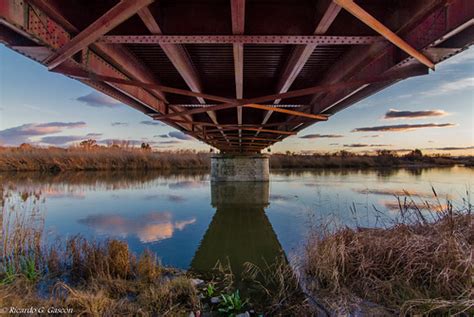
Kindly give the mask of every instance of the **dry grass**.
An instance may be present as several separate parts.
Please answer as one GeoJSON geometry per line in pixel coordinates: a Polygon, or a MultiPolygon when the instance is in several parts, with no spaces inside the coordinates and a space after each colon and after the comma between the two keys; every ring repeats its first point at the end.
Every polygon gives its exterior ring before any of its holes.
{"type": "Polygon", "coordinates": [[[434,211],[425,214],[420,207],[410,200],[400,204],[401,217],[393,224],[386,228],[349,228],[329,229],[323,226],[311,236],[307,245],[304,269],[309,289],[319,298],[324,298],[328,306],[335,310],[341,309],[350,310],[351,303],[359,297],[401,313],[399,315],[422,313],[455,315],[465,312],[474,313],[474,300],[472,300],[473,262],[472,245],[474,241],[473,219],[469,203],[465,209],[455,211],[450,203],[440,205],[425,203],[434,211]]]}
{"type": "Polygon", "coordinates": [[[3,206],[4,198],[9,192],[2,194],[2,212],[8,209],[8,214],[3,215],[2,242],[2,252],[0,260],[0,307],[66,307],[74,309],[74,315],[101,316],[134,315],[138,314],[145,315],[175,316],[198,310],[200,306],[196,288],[185,273],[162,266],[152,252],[146,251],[137,258],[130,251],[126,243],[116,240],[97,242],[77,237],[47,245],[43,239],[43,215],[39,213],[40,196],[35,194],[21,195],[23,202],[17,202],[14,208],[3,206]]]}
{"type": "Polygon", "coordinates": [[[161,170],[184,169],[205,169],[209,167],[209,155],[206,153],[196,153],[192,151],[164,152],[153,152],[136,148],[99,147],[88,149],[78,147],[74,147],[66,149],[60,148],[37,148],[33,147],[13,148],[0,148],[0,171],[63,171],[74,170],[78,171],[91,170],[120,170],[157,169],[161,170]]]}
{"type": "Polygon", "coordinates": [[[395,154],[390,154],[382,153],[378,155],[372,155],[356,154],[342,151],[338,153],[305,155],[297,154],[272,154],[270,161],[271,168],[279,169],[290,168],[365,168],[374,167],[378,168],[401,167],[408,167],[451,166],[457,164],[464,164],[472,167],[473,157],[467,157],[433,156],[425,156],[415,159],[405,156],[399,156],[395,154]]]}
{"type": "MultiPolygon", "coordinates": [[[[0,171],[43,171],[130,170],[173,170],[208,169],[210,165],[210,153],[197,153],[193,151],[179,151],[155,152],[132,147],[105,146],[60,148],[53,147],[49,148],[38,148],[27,145],[15,148],[9,147],[0,147],[0,171]]],[[[336,153],[305,155],[288,153],[271,155],[270,162],[272,168],[355,168],[409,166],[450,166],[456,164],[464,164],[472,167],[473,157],[430,156],[414,157],[408,155],[400,156],[388,151],[383,152],[378,155],[359,155],[344,151],[336,153]]]]}
{"type": "Polygon", "coordinates": [[[246,269],[243,274],[244,280],[249,280],[249,287],[253,300],[257,299],[256,306],[271,316],[303,316],[316,309],[310,305],[306,296],[302,291],[298,277],[293,269],[284,257],[275,259],[273,263],[260,267],[250,263],[245,264],[246,269]]]}

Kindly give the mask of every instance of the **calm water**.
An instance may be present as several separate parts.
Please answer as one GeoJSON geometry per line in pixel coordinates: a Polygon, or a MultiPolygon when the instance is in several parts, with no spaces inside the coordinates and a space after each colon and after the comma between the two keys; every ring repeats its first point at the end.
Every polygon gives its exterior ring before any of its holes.
{"type": "Polygon", "coordinates": [[[164,264],[198,270],[207,270],[219,260],[229,259],[235,271],[245,261],[260,263],[263,258],[270,259],[284,252],[288,258],[297,253],[304,243],[305,236],[312,223],[330,218],[350,226],[356,225],[373,226],[377,224],[374,207],[391,217],[398,217],[398,203],[394,196],[406,189],[419,200],[432,198],[431,185],[444,200],[447,196],[460,204],[474,182],[474,169],[458,167],[415,170],[363,171],[308,171],[285,173],[276,172],[272,174],[270,183],[229,183],[211,184],[207,174],[164,175],[154,172],[135,172],[131,173],[99,172],[65,173],[54,175],[24,173],[10,174],[0,174],[0,182],[9,194],[5,202],[5,213],[11,212],[9,205],[22,205],[27,210],[31,199],[23,193],[36,193],[41,202],[38,207],[44,215],[45,231],[50,238],[80,234],[94,239],[117,238],[127,241],[136,253],[148,248],[157,253],[164,264]]]}

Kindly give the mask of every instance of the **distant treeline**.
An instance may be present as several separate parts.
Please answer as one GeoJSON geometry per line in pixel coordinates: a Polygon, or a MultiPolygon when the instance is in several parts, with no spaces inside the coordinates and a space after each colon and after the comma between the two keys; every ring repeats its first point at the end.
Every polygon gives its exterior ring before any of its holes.
{"type": "MultiPolygon", "coordinates": [[[[0,147],[0,171],[60,171],[73,170],[78,171],[95,170],[207,170],[210,165],[210,153],[199,152],[188,150],[160,152],[155,152],[145,145],[140,148],[111,146],[84,145],[68,148],[39,148],[24,144],[18,147],[0,147]]],[[[459,157],[435,155],[423,155],[420,150],[414,150],[409,153],[401,156],[392,151],[381,151],[374,155],[361,155],[345,151],[329,154],[316,154],[308,155],[288,153],[284,154],[272,154],[270,160],[271,168],[277,169],[318,168],[360,168],[411,167],[448,166],[458,164],[474,166],[474,157],[459,157]]]]}
{"type": "Polygon", "coordinates": [[[357,154],[345,151],[341,151],[336,153],[326,154],[301,155],[299,154],[273,154],[270,160],[272,168],[365,168],[374,167],[378,168],[401,167],[420,167],[461,165],[474,166],[474,157],[468,156],[457,157],[448,155],[425,155],[419,150],[414,150],[401,156],[395,152],[386,150],[378,151],[375,155],[357,154]]]}

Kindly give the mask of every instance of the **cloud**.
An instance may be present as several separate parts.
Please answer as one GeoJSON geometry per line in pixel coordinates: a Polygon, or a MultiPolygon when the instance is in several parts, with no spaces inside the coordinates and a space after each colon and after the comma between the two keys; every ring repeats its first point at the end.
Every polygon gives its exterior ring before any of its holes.
{"type": "Polygon", "coordinates": [[[343,137],[343,135],[333,134],[309,134],[307,135],[301,136],[298,138],[307,139],[324,138],[339,138],[343,137]]]}
{"type": "Polygon", "coordinates": [[[187,200],[184,196],[179,195],[169,194],[168,196],[167,194],[167,199],[172,202],[178,203],[183,202],[187,200]]]}
{"type": "Polygon", "coordinates": [[[433,110],[411,111],[405,111],[393,109],[391,109],[385,114],[384,119],[401,119],[399,118],[408,119],[414,119],[432,117],[446,116],[448,113],[442,110],[433,110]]]}
{"type": "Polygon", "coordinates": [[[35,123],[30,123],[15,127],[3,130],[0,130],[0,143],[11,145],[17,145],[22,143],[31,142],[30,137],[47,135],[61,132],[66,129],[81,128],[86,126],[85,122],[79,121],[81,122],[52,122],[39,124],[35,123]]]}
{"type": "Polygon", "coordinates": [[[132,139],[104,139],[96,141],[101,144],[114,145],[114,144],[121,145],[138,146],[142,144],[143,143],[147,143],[151,145],[157,144],[157,142],[153,141],[144,140],[132,139]]]}
{"type": "Polygon", "coordinates": [[[141,121],[140,124],[154,126],[164,126],[164,124],[162,122],[158,121],[151,121],[147,120],[145,121],[141,121]]]}
{"type": "Polygon", "coordinates": [[[87,139],[100,137],[103,134],[99,133],[90,133],[84,136],[72,136],[74,135],[66,136],[50,136],[42,137],[38,142],[43,143],[53,145],[62,146],[67,144],[71,142],[81,141],[87,139]]]}
{"type": "Polygon", "coordinates": [[[162,134],[160,135],[155,135],[154,137],[164,138],[168,138],[169,136],[166,134],[162,134]]]}
{"type": "Polygon", "coordinates": [[[446,151],[450,151],[463,150],[467,150],[474,149],[474,146],[467,146],[463,147],[447,147],[435,148],[432,150],[446,151]]]}
{"type": "Polygon", "coordinates": [[[125,238],[129,236],[136,236],[142,243],[149,243],[171,238],[176,230],[182,231],[187,226],[196,222],[195,218],[179,221],[173,221],[171,214],[166,212],[152,212],[138,217],[124,216],[119,214],[95,215],[90,215],[83,219],[79,219],[79,223],[84,224],[92,228],[98,233],[125,238]]]}
{"type": "Polygon", "coordinates": [[[179,131],[173,131],[168,133],[169,136],[175,138],[182,140],[190,140],[194,139],[190,136],[179,131]]]}
{"type": "Polygon", "coordinates": [[[156,142],[159,144],[179,144],[182,142],[178,140],[170,140],[168,141],[162,141],[156,142]]]}
{"type": "Polygon", "coordinates": [[[424,92],[422,94],[430,96],[435,96],[449,93],[456,92],[462,90],[466,90],[473,89],[474,87],[474,77],[465,77],[467,78],[463,78],[453,81],[449,82],[445,82],[440,85],[434,89],[424,92]]]}
{"type": "Polygon", "coordinates": [[[206,184],[205,182],[195,181],[178,181],[180,182],[173,183],[169,183],[168,186],[171,189],[185,189],[200,188],[206,186],[206,184]]]}
{"type": "Polygon", "coordinates": [[[389,196],[409,196],[427,198],[433,198],[434,194],[431,192],[426,192],[414,190],[406,190],[384,189],[371,189],[368,188],[364,189],[352,189],[352,190],[361,194],[367,195],[368,194],[376,195],[389,196]]]}
{"type": "Polygon", "coordinates": [[[111,126],[128,126],[128,123],[126,122],[113,122],[112,121],[111,126]]]}
{"type": "Polygon", "coordinates": [[[329,145],[333,146],[338,145],[340,144],[338,143],[330,143],[329,145]]]}
{"type": "Polygon", "coordinates": [[[88,138],[94,138],[101,137],[102,135],[102,133],[89,133],[85,136],[88,138]]]}
{"type": "Polygon", "coordinates": [[[373,131],[394,132],[399,132],[412,130],[416,129],[427,128],[436,128],[449,127],[453,127],[456,125],[452,123],[434,124],[436,123],[429,123],[425,124],[405,124],[393,125],[389,125],[370,127],[365,127],[353,129],[351,132],[369,132],[373,131]]]}
{"type": "Polygon", "coordinates": [[[78,97],[76,100],[86,104],[87,105],[93,107],[106,107],[111,108],[116,107],[122,105],[120,102],[106,95],[96,92],[92,92],[88,94],[83,96],[78,97]]]}
{"type": "Polygon", "coordinates": [[[377,138],[381,136],[377,134],[378,135],[367,135],[361,137],[363,138],[377,138]]]}
{"type": "Polygon", "coordinates": [[[38,141],[41,143],[44,143],[52,145],[65,145],[66,143],[83,140],[86,138],[83,136],[47,136],[42,138],[38,141]]]}
{"type": "Polygon", "coordinates": [[[357,148],[362,147],[379,147],[392,146],[389,144],[364,144],[357,143],[353,144],[345,144],[342,146],[347,147],[357,148]]]}
{"type": "Polygon", "coordinates": [[[273,194],[271,195],[270,196],[270,200],[273,202],[285,202],[293,200],[298,196],[286,195],[273,194]]]}

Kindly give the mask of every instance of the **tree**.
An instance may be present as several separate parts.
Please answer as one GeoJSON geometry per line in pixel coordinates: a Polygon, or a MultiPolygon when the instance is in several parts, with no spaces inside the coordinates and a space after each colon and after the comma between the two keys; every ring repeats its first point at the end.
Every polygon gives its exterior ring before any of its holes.
{"type": "Polygon", "coordinates": [[[141,149],[147,151],[151,151],[151,147],[148,143],[144,143],[144,141],[141,145],[141,149]]]}
{"type": "Polygon", "coordinates": [[[79,145],[83,148],[86,149],[90,149],[98,146],[96,140],[92,139],[88,139],[88,140],[81,141],[79,145]]]}
{"type": "Polygon", "coordinates": [[[405,158],[412,161],[417,160],[419,160],[423,158],[423,154],[421,150],[417,149],[416,149],[405,155],[405,158]]]}

